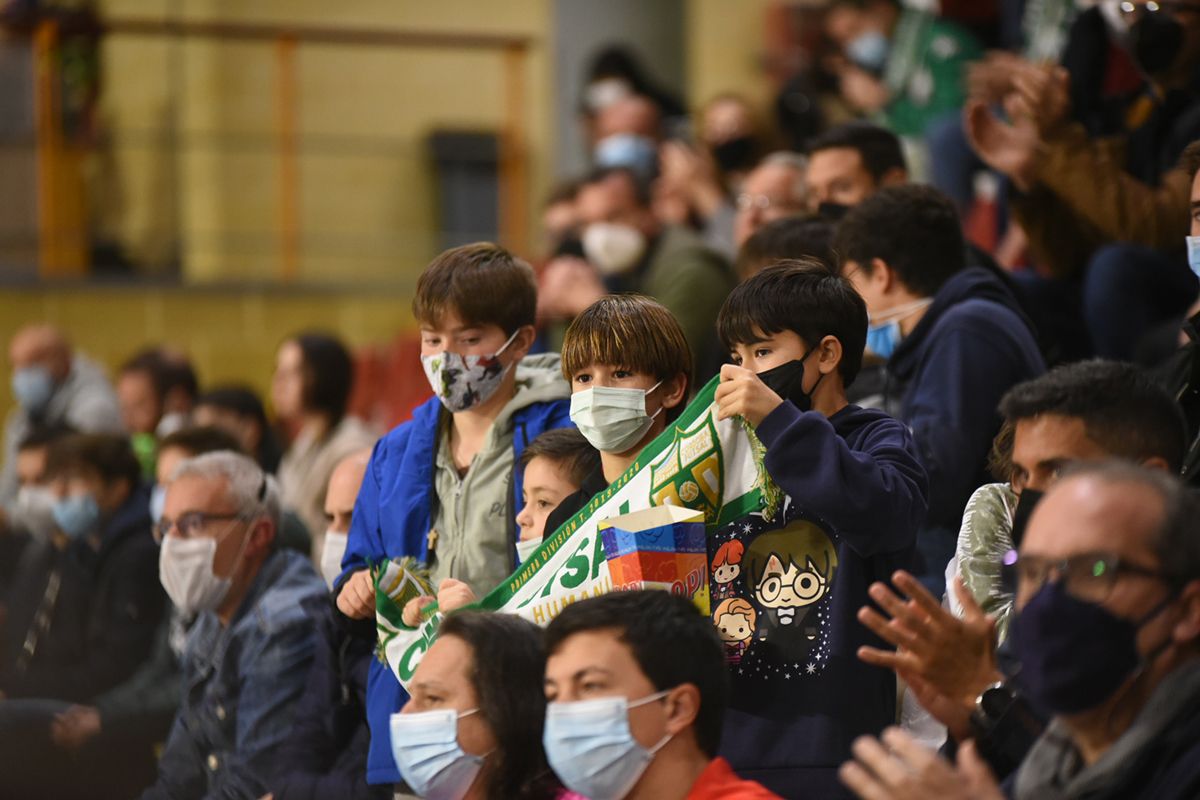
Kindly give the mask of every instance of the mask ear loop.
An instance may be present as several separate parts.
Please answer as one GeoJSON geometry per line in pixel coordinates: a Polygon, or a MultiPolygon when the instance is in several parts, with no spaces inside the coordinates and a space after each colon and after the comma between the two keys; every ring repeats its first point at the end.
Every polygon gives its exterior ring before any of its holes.
{"type": "MultiPolygon", "coordinates": [[[[1172,639],[1169,634],[1165,640],[1140,659],[1139,665],[1122,686],[1114,695],[1108,716],[1105,721],[1106,728],[1110,733],[1114,731],[1114,723],[1118,711],[1124,703],[1133,693],[1135,688],[1157,658],[1171,646],[1172,639]]],[[[1166,598],[1139,619],[1137,623],[1138,633],[1146,625],[1156,618],[1178,598],[1178,590],[1172,589],[1166,598]]]]}
{"type": "MultiPolygon", "coordinates": [[[[645,413],[645,401],[648,396],[662,385],[663,381],[661,380],[650,388],[645,391],[643,397],[643,413],[645,413]]],[[[652,415],[650,415],[650,419],[653,420],[664,410],[665,406],[660,404],[660,408],[652,415]]]]}

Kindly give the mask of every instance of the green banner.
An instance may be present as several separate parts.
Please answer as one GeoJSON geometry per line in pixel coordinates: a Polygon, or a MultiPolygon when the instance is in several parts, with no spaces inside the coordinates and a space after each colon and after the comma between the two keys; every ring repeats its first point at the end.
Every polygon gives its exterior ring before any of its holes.
{"type": "MultiPolygon", "coordinates": [[[[673,504],[703,511],[709,535],[730,521],[760,509],[771,518],[781,495],[770,481],[762,464],[763,447],[742,419],[718,421],[713,395],[720,379],[714,378],[700,391],[676,421],[648,445],[624,474],[557,530],[545,536],[543,543],[518,569],[472,608],[517,614],[539,625],[546,625],[567,603],[605,593],[613,589],[597,525],[605,519],[656,505],[673,504]]],[[[404,600],[413,595],[387,591],[395,587],[408,585],[412,563],[392,562],[376,573],[377,622],[381,655],[403,685],[407,686],[419,661],[434,639],[442,616],[434,611],[419,628],[408,628],[401,619],[404,600]]]]}

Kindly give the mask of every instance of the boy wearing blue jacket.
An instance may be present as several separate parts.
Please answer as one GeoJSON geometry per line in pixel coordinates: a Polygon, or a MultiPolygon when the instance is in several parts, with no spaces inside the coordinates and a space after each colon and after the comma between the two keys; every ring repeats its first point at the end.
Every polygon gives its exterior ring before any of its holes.
{"type": "MultiPolygon", "coordinates": [[[[368,567],[397,557],[412,556],[428,565],[434,586],[446,578],[461,580],[481,597],[501,582],[517,565],[515,516],[521,505],[521,476],[516,469],[525,446],[545,430],[570,425],[568,387],[560,375],[557,355],[526,356],[535,336],[536,284],[531,267],[494,244],[482,243],[453,248],[438,256],[419,277],[412,309],[421,331],[421,361],[435,396],[414,410],[413,418],[390,432],[375,446],[356,502],[342,572],[335,586],[338,610],[349,619],[375,619],[374,587],[368,567]]],[[[366,779],[373,784],[401,781],[391,752],[388,720],[406,701],[402,687],[386,665],[374,659],[368,677],[367,713],[371,736],[366,779]]]]}
{"type": "Polygon", "coordinates": [[[714,609],[714,621],[728,648],[733,691],[720,751],[743,777],[758,781],[783,797],[845,797],[835,773],[857,736],[882,729],[895,720],[896,688],[894,676],[858,661],[855,651],[875,638],[855,619],[858,608],[868,601],[867,586],[912,563],[916,533],[926,513],[928,483],[906,426],[884,413],[847,404],[846,390],[861,366],[867,327],[866,305],[848,281],[813,259],[779,262],[736,287],[718,316],[718,332],[734,363],[723,366],[715,397],[720,418],[740,416],[752,425],[766,449],[764,468],[783,494],[774,515],[753,514],[728,526],[710,540],[710,562],[718,549],[733,542],[712,577],[712,596],[727,598],[714,609]]]}

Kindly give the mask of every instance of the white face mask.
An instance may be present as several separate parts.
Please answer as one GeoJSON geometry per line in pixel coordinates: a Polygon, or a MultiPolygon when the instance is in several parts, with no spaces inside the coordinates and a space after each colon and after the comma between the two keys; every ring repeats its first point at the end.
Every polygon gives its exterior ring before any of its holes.
{"type": "Polygon", "coordinates": [[[520,540],[515,544],[519,562],[524,563],[543,543],[543,538],[539,538],[526,540],[520,540]]]}
{"type": "Polygon", "coordinates": [[[13,523],[26,530],[36,538],[49,539],[55,527],[53,511],[56,498],[54,492],[47,486],[27,485],[19,489],[13,514],[13,523]]]}
{"type": "Polygon", "coordinates": [[[579,430],[593,447],[603,452],[614,453],[624,453],[636,445],[645,435],[662,409],[649,416],[646,411],[646,396],[661,386],[661,381],[649,390],[597,386],[571,394],[570,417],[579,430]]]}
{"type": "Polygon", "coordinates": [[[646,238],[640,230],[626,224],[603,222],[597,222],[587,226],[584,232],[582,242],[586,259],[603,275],[615,275],[627,272],[639,262],[644,254],[647,246],[646,238]]]}
{"type": "Polygon", "coordinates": [[[341,571],[341,563],[348,543],[348,534],[329,530],[325,534],[320,563],[320,570],[328,586],[332,589],[334,582],[341,571]]]}
{"type": "Polygon", "coordinates": [[[162,541],[160,553],[160,580],[168,595],[178,610],[185,616],[191,616],[203,611],[215,611],[227,594],[231,585],[231,579],[216,576],[213,571],[214,560],[218,543],[214,537],[198,537],[187,539],[169,535],[162,541]]]}

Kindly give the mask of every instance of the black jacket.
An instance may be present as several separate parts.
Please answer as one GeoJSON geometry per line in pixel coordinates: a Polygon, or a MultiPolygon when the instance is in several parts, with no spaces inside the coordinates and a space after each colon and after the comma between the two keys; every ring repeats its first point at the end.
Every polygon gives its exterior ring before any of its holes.
{"type": "Polygon", "coordinates": [[[128,678],[149,655],[165,606],[165,594],[159,581],[158,548],[152,537],[148,489],[139,486],[108,522],[102,532],[98,550],[86,541],[72,541],[62,553],[47,547],[26,587],[13,586],[13,591],[27,591],[26,597],[13,598],[18,611],[10,621],[14,625],[5,638],[9,644],[0,675],[0,690],[12,697],[41,697],[84,703],[128,678]],[[58,573],[58,593],[50,623],[31,661],[23,669],[16,665],[20,647],[48,591],[47,575],[58,573]]]}

